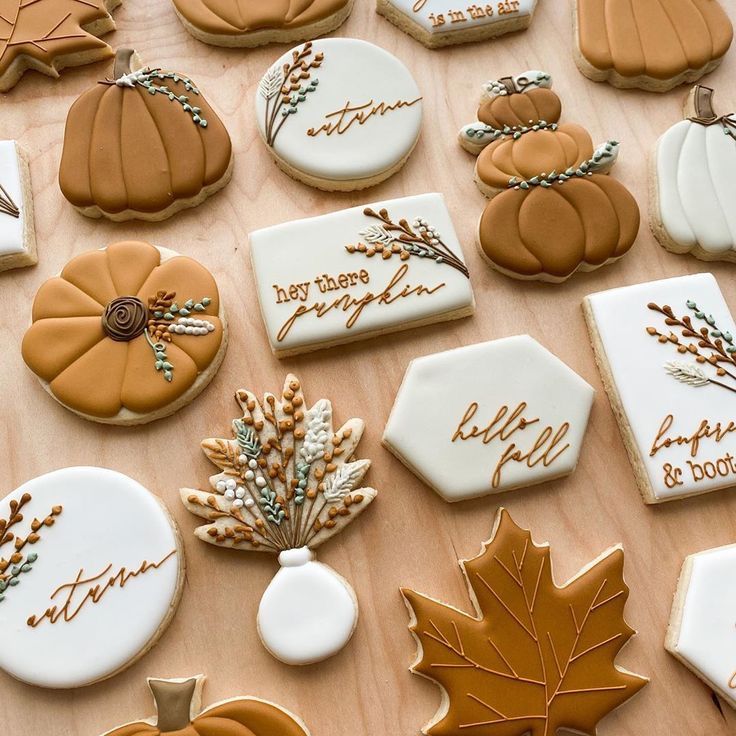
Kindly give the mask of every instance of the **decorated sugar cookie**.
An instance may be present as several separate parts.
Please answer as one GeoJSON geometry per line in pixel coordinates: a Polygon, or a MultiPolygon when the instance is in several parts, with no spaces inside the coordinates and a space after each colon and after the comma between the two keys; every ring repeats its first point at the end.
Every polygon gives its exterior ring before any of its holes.
{"type": "Polygon", "coordinates": [[[269,43],[287,43],[312,39],[336,29],[348,18],[354,4],[353,0],[254,0],[173,0],[175,9],[186,29],[196,38],[206,43],[228,47],[253,47],[269,43]]]}
{"type": "Polygon", "coordinates": [[[429,48],[434,48],[492,38],[511,32],[526,29],[531,23],[537,0],[492,0],[488,2],[473,3],[467,6],[454,4],[445,0],[377,0],[377,12],[429,48]]]}
{"type": "Polygon", "coordinates": [[[665,645],[666,649],[723,698],[732,707],[736,708],[736,625],[734,612],[736,608],[736,588],[733,581],[732,572],[736,563],[736,544],[704,551],[688,556],[683,565],[674,599],[665,645]]]}
{"type": "Polygon", "coordinates": [[[572,473],[576,467],[593,399],[594,390],[567,366],[529,336],[522,335],[464,347],[415,359],[409,364],[383,435],[383,444],[421,479],[450,502],[506,491],[555,479],[572,473]]]}
{"type": "Polygon", "coordinates": [[[616,0],[575,0],[576,49],[575,58],[581,73],[594,81],[605,81],[619,88],[635,87],[656,92],[664,92],[680,84],[695,81],[718,66],[731,43],[733,32],[731,23],[719,0],[639,0],[623,3],[616,0]]]}
{"type": "Polygon", "coordinates": [[[0,92],[6,92],[16,84],[27,69],[34,69],[52,77],[57,77],[62,69],[91,63],[112,56],[111,48],[100,37],[115,29],[111,12],[121,4],[121,0],[0,0],[0,92]]]}
{"type": "Polygon", "coordinates": [[[383,49],[365,41],[347,38],[311,41],[286,53],[265,73],[258,86],[255,103],[257,121],[261,135],[279,167],[292,177],[317,188],[332,191],[352,191],[375,185],[397,172],[405,163],[417,143],[422,121],[422,97],[414,79],[403,63],[383,49]]]}
{"type": "Polygon", "coordinates": [[[459,135],[461,146],[478,156],[474,178],[481,192],[491,199],[480,219],[477,238],[481,255],[497,270],[513,278],[554,282],[564,281],[578,270],[590,271],[618,260],[633,246],[639,227],[639,209],[633,197],[622,184],[607,175],[617,159],[619,143],[608,141],[595,148],[586,129],[574,124],[558,124],[562,103],[553,91],[551,76],[541,71],[528,71],[516,77],[508,77],[485,83],[478,111],[478,121],[463,127],[459,135]]]}
{"type": "Polygon", "coordinates": [[[363,420],[351,419],[338,430],[333,430],[332,405],[324,398],[309,408],[305,401],[300,382],[294,375],[287,376],[281,395],[266,394],[261,402],[251,391],[239,390],[235,395],[244,415],[232,422],[233,439],[207,439],[201,444],[206,455],[222,471],[210,477],[211,491],[181,489],[181,498],[187,509],[208,522],[194,532],[203,541],[228,549],[266,552],[277,555],[281,568],[263,595],[258,612],[258,630],[263,643],[273,656],[288,664],[303,665],[323,660],[339,652],[351,638],[358,620],[357,598],[348,582],[330,568],[316,561],[314,550],[344,528],[374,500],[376,490],[360,486],[371,462],[353,457],[364,430],[363,420]]]}
{"type": "Polygon", "coordinates": [[[696,84],[685,102],[685,119],[675,124],[657,142],[653,161],[651,189],[652,231],[664,248],[676,253],[690,253],[703,260],[736,260],[736,114],[720,116],[713,110],[713,89],[696,84]]]}
{"type": "Polygon", "coordinates": [[[331,346],[390,332],[470,315],[474,308],[473,294],[462,251],[441,194],[424,194],[353,208],[314,218],[296,221],[256,231],[250,234],[251,255],[261,308],[272,348],[278,357],[331,346]]]}
{"type": "Polygon", "coordinates": [[[85,93],[72,105],[67,118],[59,177],[62,192],[81,214],[91,217],[104,217],[117,221],[133,219],[162,220],[185,208],[197,206],[228,183],[232,168],[231,142],[227,131],[194,82],[177,72],[142,66],[135,52],[130,49],[118,49],[112,77],[101,81],[85,93]]]}
{"type": "Polygon", "coordinates": [[[154,698],[157,710],[156,716],[127,724],[106,732],[103,736],[310,736],[300,719],[281,707],[255,697],[234,697],[202,709],[202,693],[205,677],[199,675],[191,678],[169,679],[148,678],[148,684],[154,698]]]}
{"type": "Polygon", "coordinates": [[[0,141],[0,271],[21,267],[34,265],[37,261],[35,232],[32,195],[28,162],[24,150],[13,140],[0,141]]]}
{"type": "Polygon", "coordinates": [[[85,418],[99,422],[125,425],[146,423],[168,415],[192,401],[212,380],[223,358],[227,342],[227,332],[216,283],[211,274],[195,260],[143,242],[126,241],[77,256],[66,265],[59,276],[44,282],[35,296],[32,313],[32,324],[23,338],[22,353],[26,364],[38,377],[45,389],[61,404],[85,418]]]}
{"type": "Polygon", "coordinates": [[[0,652],[0,668],[19,680],[42,687],[67,689],[87,685],[115,675],[141,657],[156,643],[176,611],[184,579],[184,560],[178,533],[162,503],[137,482],[113,470],[94,467],[73,467],[49,473],[25,483],[0,502],[0,652]]]}
{"type": "Polygon", "coordinates": [[[644,500],[648,503],[657,503],[725,488],[736,485],[736,440],[732,399],[736,392],[736,326],[713,275],[704,273],[614,289],[586,297],[584,310],[599,368],[644,500]]]}
{"type": "Polygon", "coordinates": [[[471,614],[405,588],[402,592],[411,616],[411,628],[419,650],[412,671],[437,683],[443,695],[439,711],[421,731],[428,736],[462,736],[472,732],[521,736],[528,734],[549,736],[564,731],[593,735],[602,717],[630,699],[649,681],[616,665],[616,657],[634,633],[623,617],[629,590],[623,578],[624,552],[620,545],[608,550],[560,588],[554,581],[549,545],[535,545],[530,532],[517,526],[506,510],[500,509],[491,539],[484,543],[480,556],[460,562],[474,608],[471,614]]]}

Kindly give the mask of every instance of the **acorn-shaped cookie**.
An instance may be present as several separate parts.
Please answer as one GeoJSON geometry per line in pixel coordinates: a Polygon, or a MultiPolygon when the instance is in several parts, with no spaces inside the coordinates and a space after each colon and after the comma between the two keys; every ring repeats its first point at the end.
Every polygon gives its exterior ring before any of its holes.
{"type": "Polygon", "coordinates": [[[120,48],[117,53],[112,79],[106,79],[87,91],[72,105],[67,119],[59,181],[64,196],[84,215],[121,221],[130,219],[163,220],[182,209],[198,205],[229,182],[232,165],[231,139],[222,123],[191,80],[175,72],[141,66],[134,51],[120,48]]]}

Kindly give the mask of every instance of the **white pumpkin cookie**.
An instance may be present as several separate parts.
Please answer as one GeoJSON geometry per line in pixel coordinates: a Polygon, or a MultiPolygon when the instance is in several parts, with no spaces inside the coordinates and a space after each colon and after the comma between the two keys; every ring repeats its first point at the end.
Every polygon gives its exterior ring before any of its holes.
{"type": "Polygon", "coordinates": [[[35,265],[37,261],[33,205],[29,167],[25,153],[15,140],[0,141],[0,271],[27,266],[35,265]]]}
{"type": "Polygon", "coordinates": [[[184,558],[178,531],[162,503],[137,482],[115,471],[94,467],[73,467],[52,472],[25,483],[0,502],[0,631],[0,669],[26,683],[49,688],[75,688],[107,679],[134,663],[153,646],[171,621],[178,605],[184,578],[184,558]]]}
{"type": "Polygon", "coordinates": [[[271,655],[288,664],[304,665],[320,661],[337,654],[349,641],[357,625],[358,609],[356,597],[349,583],[329,567],[316,561],[314,550],[343,529],[373,501],[377,491],[360,485],[371,461],[355,459],[354,453],[365,429],[362,420],[352,419],[333,431],[332,405],[325,398],[308,408],[298,378],[288,374],[281,395],[266,394],[261,402],[248,390],[238,390],[235,396],[243,415],[232,422],[233,439],[210,438],[201,442],[204,453],[221,471],[209,478],[210,490],[181,489],[181,499],[187,509],[208,522],[194,531],[200,540],[227,549],[265,552],[277,555],[281,568],[261,598],[257,620],[259,635],[271,655]]]}
{"type": "Polygon", "coordinates": [[[658,140],[652,161],[650,187],[651,229],[663,247],[674,253],[689,253],[705,261],[722,260],[736,262],[736,115],[717,115],[713,106],[714,90],[697,84],[690,92],[684,105],[684,119],[665,132],[658,140]]]}
{"type": "Polygon", "coordinates": [[[407,68],[395,56],[372,44],[358,39],[340,38],[309,42],[286,53],[271,66],[259,83],[255,100],[256,115],[260,133],[279,167],[292,177],[311,186],[328,191],[352,191],[372,186],[390,177],[404,165],[417,143],[422,123],[422,97],[417,85],[407,68]]]}

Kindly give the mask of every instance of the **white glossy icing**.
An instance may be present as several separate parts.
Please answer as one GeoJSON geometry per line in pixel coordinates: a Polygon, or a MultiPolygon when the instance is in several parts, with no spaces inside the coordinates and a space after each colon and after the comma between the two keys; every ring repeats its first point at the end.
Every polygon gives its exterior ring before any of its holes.
{"type": "MultiPolygon", "coordinates": [[[[336,38],[313,41],[313,56],[323,52],[324,58],[320,67],[311,71],[310,81],[318,78],[318,86],[300,101],[294,114],[289,115],[273,141],[273,152],[291,167],[312,176],[335,181],[340,181],[369,178],[391,169],[410,153],[418,138],[422,119],[421,91],[403,63],[386,51],[370,43],[356,39],[336,38]],[[355,123],[342,133],[310,135],[306,132],[338,120],[338,116],[326,117],[348,106],[365,106],[365,112],[382,103],[393,105],[400,101],[411,103],[419,99],[414,104],[374,115],[361,124],[355,123]]],[[[255,101],[257,122],[262,136],[266,139],[267,102],[273,105],[278,96],[266,100],[264,89],[276,90],[276,86],[261,83],[255,101]]],[[[277,60],[264,78],[292,62],[292,49],[277,60]]],[[[346,122],[354,113],[348,113],[346,122]]]]}
{"type": "Polygon", "coordinates": [[[728,698],[732,706],[736,707],[736,608],[736,578],[733,573],[736,566],[736,544],[706,551],[692,556],[691,574],[683,606],[679,635],[675,648],[676,653],[701,674],[703,678],[728,698]]]}
{"type": "Polygon", "coordinates": [[[377,254],[369,258],[362,252],[347,252],[346,246],[366,243],[365,230],[381,224],[380,220],[363,214],[367,206],[377,212],[384,207],[395,224],[404,217],[411,226],[417,218],[423,218],[438,231],[444,244],[463,262],[463,253],[441,194],[425,194],[360,206],[318,217],[290,222],[253,232],[250,236],[251,254],[261,308],[272,348],[277,352],[298,351],[325,344],[351,341],[378,331],[410,328],[416,323],[438,321],[446,314],[473,308],[473,294],[469,278],[457,269],[430,259],[414,256],[402,261],[397,254],[386,260],[377,254]],[[366,305],[353,325],[346,326],[355,308],[345,311],[337,307],[320,317],[313,311],[298,317],[285,335],[279,340],[279,334],[298,308],[309,309],[322,302],[329,304],[345,296],[360,300],[370,293],[380,295],[392,282],[398,270],[405,266],[407,272],[390,290],[395,295],[406,286],[441,287],[432,293],[414,294],[387,304],[375,302],[366,305]],[[324,273],[336,280],[339,274],[359,274],[348,287],[322,292],[328,285],[323,278],[324,273]],[[295,298],[289,297],[288,288],[296,284],[295,298]]]}
{"type": "Polygon", "coordinates": [[[262,597],[258,613],[258,629],[265,647],[279,660],[292,665],[304,665],[324,660],[336,654],[348,643],[357,625],[358,609],[354,592],[348,583],[331,568],[316,561],[312,551],[305,547],[281,552],[279,556],[281,567],[262,597]]]}
{"type": "Polygon", "coordinates": [[[388,0],[388,2],[425,30],[431,33],[459,32],[478,26],[488,25],[531,15],[535,8],[537,0],[490,0],[466,3],[456,3],[446,0],[388,0]]]}
{"type": "Polygon", "coordinates": [[[384,444],[448,501],[457,501],[535,484],[569,474],[575,469],[587,424],[594,393],[592,388],[559,359],[530,337],[522,335],[473,345],[415,359],[408,368],[383,435],[384,444]],[[482,437],[452,439],[461,423],[464,435],[469,435],[473,427],[487,428],[504,408],[508,409],[494,426],[486,443],[482,437]],[[533,467],[523,461],[500,462],[517,450],[523,455],[533,451],[533,467]],[[551,440],[566,423],[570,425],[547,455],[548,463],[539,459],[552,444],[551,440]],[[549,427],[550,439],[534,448],[537,441],[549,427]],[[462,422],[473,402],[479,404],[473,416],[462,422]],[[527,427],[518,427],[522,417],[528,421],[527,427]],[[516,416],[501,432],[516,410],[516,416]]]}
{"type": "Polygon", "coordinates": [[[25,208],[23,200],[23,189],[21,179],[20,162],[16,142],[12,140],[1,140],[0,145],[0,182],[20,211],[19,218],[13,217],[0,211],[0,256],[22,253],[25,251],[24,233],[25,221],[25,208]]]}
{"type": "Polygon", "coordinates": [[[672,127],[658,140],[656,151],[656,168],[659,206],[662,225],[672,240],[689,251],[698,246],[710,254],[722,254],[736,249],[736,139],[726,134],[720,124],[706,126],[684,119],[672,127]]]}
{"type": "MultiPolygon", "coordinates": [[[[622,403],[626,421],[631,428],[639,455],[655,497],[664,500],[731,486],[736,483],[736,472],[725,472],[728,459],[721,463],[715,478],[701,477],[701,470],[689,464],[715,463],[729,455],[736,456],[736,434],[728,433],[719,443],[712,439],[702,438],[695,458],[691,456],[690,445],[680,444],[664,447],[651,456],[650,451],[665,418],[671,414],[675,418],[666,436],[692,436],[706,419],[712,428],[720,421],[723,428],[736,419],[736,394],[713,385],[688,385],[669,375],[665,364],[676,362],[692,365],[694,361],[689,354],[681,354],[669,343],[661,344],[645,330],[650,326],[665,334],[673,330],[684,343],[692,342],[681,337],[681,329],[666,326],[662,315],[647,308],[649,302],[672,307],[677,317],[691,315],[695,327],[699,329],[706,324],[696,318],[685,302],[692,299],[707,315],[712,315],[721,330],[736,335],[736,326],[715,279],[710,273],[702,273],[605,291],[587,297],[618,394],[622,403]],[[681,485],[667,486],[665,465],[681,470],[681,485]]],[[[716,375],[708,369],[707,375],[716,375]]]]}
{"type": "MultiPolygon", "coordinates": [[[[42,527],[38,543],[26,546],[23,551],[39,555],[29,572],[21,574],[19,584],[7,589],[5,600],[0,601],[0,667],[21,680],[41,687],[60,688],[77,687],[103,679],[125,667],[154,639],[176,601],[181,560],[171,519],[153,495],[137,482],[115,471],[90,467],[79,467],[62,469],[30,480],[0,502],[0,518],[8,519],[10,501],[31,493],[32,499],[23,510],[24,521],[11,530],[25,536],[32,518],[44,519],[54,505],[63,506],[52,527],[42,527]],[[104,585],[122,569],[137,571],[144,561],[157,563],[174,551],[163,564],[128,580],[123,588],[114,584],[96,602],[88,599],[68,622],[62,616],[55,624],[44,618],[35,628],[27,623],[30,616],[41,617],[53,604],[63,607],[68,596],[65,590],[50,598],[59,586],[76,581],[81,569],[86,580],[112,567],[97,580],[81,586],[74,592],[72,614],[94,585],[104,585]]],[[[8,557],[10,544],[0,550],[0,557],[8,557]]]]}

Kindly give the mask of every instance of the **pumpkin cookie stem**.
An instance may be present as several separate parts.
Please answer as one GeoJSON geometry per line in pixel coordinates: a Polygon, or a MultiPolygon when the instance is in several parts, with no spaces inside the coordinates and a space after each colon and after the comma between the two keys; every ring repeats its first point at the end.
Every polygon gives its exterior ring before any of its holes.
{"type": "Polygon", "coordinates": [[[172,732],[181,730],[187,727],[195,714],[196,706],[194,702],[198,689],[201,689],[202,675],[184,680],[177,680],[149,679],[148,683],[157,706],[157,720],[156,727],[162,732],[172,732]]]}

